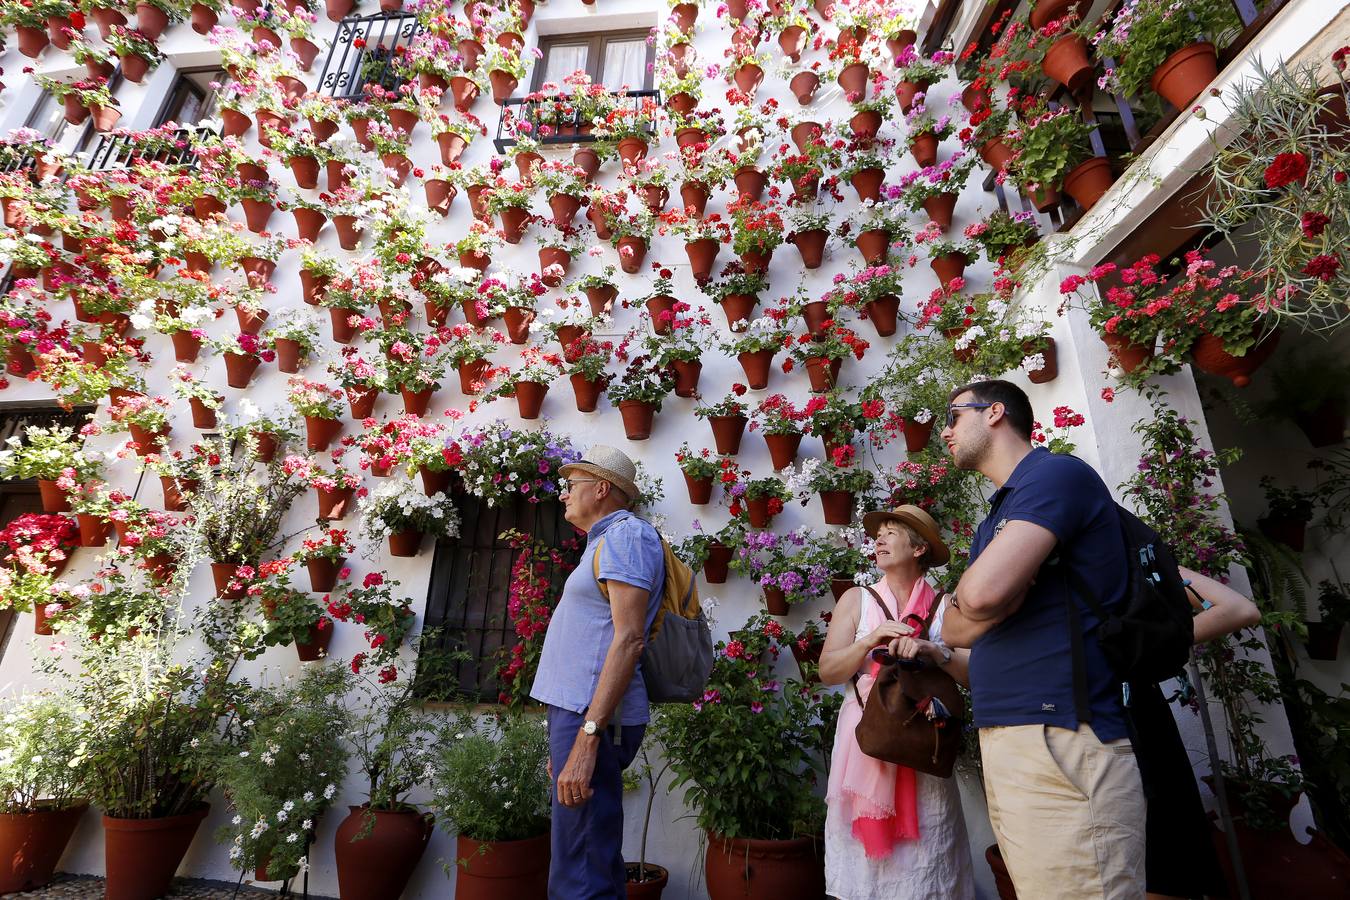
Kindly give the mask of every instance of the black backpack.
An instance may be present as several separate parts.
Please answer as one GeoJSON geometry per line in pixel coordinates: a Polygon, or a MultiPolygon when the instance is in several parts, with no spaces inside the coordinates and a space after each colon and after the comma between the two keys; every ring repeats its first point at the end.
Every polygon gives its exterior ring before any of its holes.
{"type": "Polygon", "coordinates": [[[1193,613],[1174,553],[1154,530],[1129,511],[1116,505],[1127,555],[1127,585],[1124,601],[1108,611],[1082,576],[1067,565],[1061,566],[1069,587],[1067,606],[1073,668],[1075,704],[1080,722],[1090,722],[1080,610],[1074,600],[1075,594],[1100,620],[1095,632],[1101,650],[1120,681],[1152,685],[1179,674],[1186,666],[1194,640],[1193,613]]]}

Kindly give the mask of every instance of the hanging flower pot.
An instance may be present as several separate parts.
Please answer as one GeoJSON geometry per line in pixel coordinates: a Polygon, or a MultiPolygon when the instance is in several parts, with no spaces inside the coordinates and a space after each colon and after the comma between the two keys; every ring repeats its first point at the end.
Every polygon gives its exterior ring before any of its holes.
{"type": "Polygon", "coordinates": [[[307,638],[302,641],[297,639],[294,644],[299,660],[303,662],[310,662],[317,661],[327,656],[327,652],[334,629],[329,621],[322,619],[309,627],[307,638]]]}
{"type": "Polygon", "coordinates": [[[687,473],[683,473],[691,505],[704,505],[710,502],[714,484],[713,477],[701,478],[696,478],[687,473]]]}
{"type": "Polygon", "coordinates": [[[799,62],[802,50],[805,44],[807,35],[805,29],[797,25],[791,25],[781,31],[778,37],[778,43],[783,53],[794,63],[799,62]]]}
{"type": "Polygon", "coordinates": [[[903,418],[903,429],[907,451],[911,453],[920,452],[928,446],[936,422],[935,418],[930,417],[926,422],[921,423],[911,418],[903,418]]]}
{"type": "MultiPolygon", "coordinates": [[[[392,532],[388,538],[390,556],[404,558],[414,557],[418,555],[423,536],[422,532],[414,530],[392,532]]],[[[378,893],[373,896],[385,896],[378,893]]]]}
{"type": "Polygon", "coordinates": [[[150,431],[134,424],[129,426],[132,439],[137,445],[137,454],[143,457],[154,453],[161,452],[167,443],[168,426],[158,431],[150,431]]]}
{"type": "Polygon", "coordinates": [[[774,355],[774,349],[764,349],[763,350],[744,352],[737,355],[746,377],[749,389],[758,390],[763,389],[767,386],[770,369],[774,355]]]}
{"type": "Polygon", "coordinates": [[[617,147],[618,153],[625,164],[632,164],[646,157],[648,152],[648,143],[645,139],[634,136],[628,136],[619,141],[617,147]]]}
{"type": "Polygon", "coordinates": [[[1058,375],[1056,343],[1054,339],[1047,337],[1044,341],[1044,345],[1038,350],[1036,344],[1030,341],[1024,344],[1024,352],[1030,355],[1036,352],[1040,353],[1044,362],[1040,368],[1027,372],[1028,378],[1033,384],[1043,384],[1054,380],[1058,375]]]}
{"type": "Polygon", "coordinates": [[[353,251],[358,248],[363,231],[359,224],[356,216],[348,214],[334,215],[332,219],[339,237],[339,244],[344,250],[353,251]]]}
{"type": "Polygon", "coordinates": [[[995,171],[1002,171],[1015,153],[1002,139],[994,138],[985,142],[978,148],[978,152],[982,159],[995,171]]]}
{"type": "Polygon", "coordinates": [[[671,17],[677,28],[682,32],[687,34],[691,32],[697,17],[699,8],[697,3],[684,2],[676,5],[672,8],[671,17]]]}
{"type": "Polygon", "coordinates": [[[880,201],[880,191],[885,178],[885,170],[878,168],[864,168],[850,175],[850,183],[854,188],[860,201],[880,201]]]}
{"type": "Polygon", "coordinates": [[[603,212],[597,206],[591,206],[587,211],[586,217],[592,223],[597,237],[601,240],[610,240],[613,236],[611,228],[603,212]]]}
{"type": "Polygon", "coordinates": [[[1028,197],[1039,212],[1047,213],[1057,208],[1061,202],[1061,196],[1058,190],[1052,187],[1045,187],[1039,190],[1028,190],[1028,197]]]}
{"type": "Polygon", "coordinates": [[[292,211],[297,227],[297,237],[302,240],[306,240],[314,243],[318,241],[319,235],[327,221],[326,215],[320,210],[296,206],[292,211]]]}
{"type": "Polygon", "coordinates": [[[945,231],[951,227],[957,198],[957,194],[953,192],[946,192],[925,198],[922,203],[925,212],[928,216],[930,221],[945,231]]]}
{"type": "MultiPolygon", "coordinates": [[[[249,308],[241,305],[234,308],[241,333],[257,336],[270,315],[265,309],[257,308],[249,308]]],[[[247,272],[248,266],[243,266],[247,272]]]]}
{"type": "Polygon", "coordinates": [[[764,78],[764,70],[759,66],[752,63],[740,66],[734,73],[733,78],[738,88],[747,94],[753,95],[764,78]]]}
{"type": "Polygon", "coordinates": [[[475,360],[462,363],[458,366],[458,370],[461,392],[468,397],[480,393],[484,385],[484,378],[489,367],[488,360],[475,360]]]}
{"type": "Polygon", "coordinates": [[[103,815],[106,879],[104,895],[107,900],[141,900],[168,895],[173,876],[186,854],[201,823],[210,811],[209,803],[200,803],[183,815],[142,819],[130,819],[103,815]]]}
{"type": "Polygon", "coordinates": [[[246,593],[246,586],[237,582],[235,587],[231,587],[231,583],[235,581],[240,565],[236,563],[220,562],[211,562],[210,566],[217,599],[235,600],[242,599],[246,593]]]}
{"type": "Polygon", "coordinates": [[[257,200],[245,197],[242,201],[247,227],[254,233],[261,233],[266,231],[268,223],[275,209],[275,204],[268,200],[257,200]]]}
{"type": "MultiPolygon", "coordinates": [[[[377,900],[396,897],[402,894],[425,850],[433,831],[432,819],[414,811],[374,809],[364,806],[349,806],[350,813],[338,827],[334,841],[340,896],[346,900],[377,900]],[[368,823],[371,817],[375,820],[372,828],[368,823]],[[358,835],[368,832],[367,836],[358,839],[358,835]]],[[[398,535],[390,535],[391,551],[398,535]]],[[[420,544],[420,533],[416,542],[420,544]]]]}
{"type": "Polygon", "coordinates": [[[380,392],[376,387],[347,387],[345,392],[349,405],[351,417],[354,421],[359,422],[372,416],[375,404],[380,392]]]}
{"type": "Polygon", "coordinates": [[[353,310],[335,307],[330,307],[329,311],[332,337],[334,341],[341,344],[349,344],[355,335],[355,327],[350,320],[355,314],[353,310]]]}
{"type": "Polygon", "coordinates": [[[862,138],[875,138],[882,123],[882,117],[880,112],[875,110],[863,110],[854,114],[849,121],[849,125],[855,136],[862,138]]]}
{"type": "Polygon", "coordinates": [[[326,451],[341,432],[343,423],[339,420],[307,415],[304,419],[306,428],[306,448],[312,451],[326,451]]]}
{"type": "Polygon", "coordinates": [[[50,41],[46,29],[29,26],[17,26],[16,30],[18,47],[21,54],[30,58],[37,58],[47,46],[50,41]]]}
{"type": "Polygon", "coordinates": [[[850,491],[832,490],[820,491],[825,523],[829,525],[847,525],[853,522],[854,493],[850,491]]]}
{"type": "Polygon", "coordinates": [[[930,266],[938,278],[941,285],[946,286],[955,279],[962,276],[969,261],[965,254],[957,252],[934,257],[930,261],[930,266]]]}
{"type": "Polygon", "coordinates": [[[753,274],[762,274],[766,272],[772,257],[772,250],[765,251],[747,250],[740,255],[741,261],[747,272],[753,274]]]}
{"type": "Polygon", "coordinates": [[[414,391],[404,386],[400,386],[399,390],[406,414],[421,416],[426,415],[433,389],[429,388],[414,391]]]}
{"type": "Polygon", "coordinates": [[[684,92],[678,92],[671,95],[669,99],[668,104],[672,110],[682,115],[687,115],[695,109],[697,105],[697,101],[691,94],[684,92]]]}
{"type": "Polygon", "coordinates": [[[797,73],[790,81],[789,85],[790,89],[800,105],[805,106],[809,105],[813,99],[820,82],[818,75],[813,72],[807,71],[797,73]]]}
{"type": "Polygon", "coordinates": [[[45,479],[38,479],[39,494],[43,512],[50,514],[68,512],[70,508],[69,498],[65,492],[59,488],[56,481],[45,479]]]}
{"type": "Polygon", "coordinates": [[[1089,58],[1086,38],[1074,34],[1067,34],[1050,45],[1041,63],[1041,70],[1044,75],[1062,85],[1075,95],[1086,84],[1093,74],[1093,65],[1089,58]]]}
{"type": "MultiPolygon", "coordinates": [[[[770,528],[775,514],[769,512],[770,498],[766,497],[751,498],[746,501],[746,506],[749,522],[752,528],[763,529],[770,528]]],[[[779,591],[779,604],[783,610],[782,612],[774,612],[775,615],[786,615],[787,604],[783,596],[779,591]]],[[[773,612],[772,606],[769,611],[773,612]]]]}
{"type": "Polygon", "coordinates": [[[149,61],[135,53],[119,54],[122,76],[134,84],[141,84],[149,69],[149,61]]]}
{"type": "Polygon", "coordinates": [[[1132,373],[1150,360],[1154,353],[1154,348],[1151,342],[1148,346],[1142,346],[1113,334],[1103,334],[1102,339],[1109,349],[1112,363],[1128,374],[1132,373]]]}
{"type": "Polygon", "coordinates": [[[866,99],[868,81],[870,73],[869,67],[865,63],[855,62],[845,67],[838,75],[838,83],[843,90],[847,99],[851,102],[858,102],[866,99]]]}
{"type": "Polygon", "coordinates": [[[619,405],[625,433],[628,440],[645,440],[650,438],[653,427],[655,407],[648,402],[635,400],[621,400],[619,405]]]}
{"type": "Polygon", "coordinates": [[[712,429],[717,453],[721,455],[735,455],[739,452],[741,443],[748,420],[743,414],[733,416],[711,416],[708,420],[712,429]]]}
{"type": "Polygon", "coordinates": [[[1309,657],[1314,660],[1327,661],[1335,661],[1339,655],[1339,647],[1344,626],[1340,623],[1319,622],[1307,622],[1308,638],[1306,642],[1309,657]]]}
{"type": "Polygon", "coordinates": [[[832,360],[826,357],[811,357],[806,360],[806,367],[810,381],[811,393],[825,393],[838,383],[839,374],[842,364],[842,359],[832,360]]]}
{"type": "Polygon", "coordinates": [[[169,24],[169,18],[167,13],[154,4],[146,2],[139,2],[134,5],[137,19],[137,27],[151,43],[157,42],[169,24]]]}
{"type": "Polygon", "coordinates": [[[732,549],[718,542],[714,542],[708,548],[708,555],[703,567],[706,581],[711,584],[721,584],[726,582],[728,576],[729,564],[733,555],[732,549]]]}
{"type": "Polygon", "coordinates": [[[591,380],[581,373],[575,373],[570,376],[570,380],[574,393],[578,411],[587,413],[596,411],[599,398],[605,387],[604,379],[591,380]]]}
{"type": "Polygon", "coordinates": [[[1167,57],[1151,76],[1150,85],[1162,98],[1179,110],[1186,110],[1190,105],[1218,75],[1217,52],[1213,43],[1200,42],[1178,50],[1167,57]]]}
{"type": "Polygon", "coordinates": [[[566,249],[554,247],[541,247],[538,252],[541,279],[546,286],[553,287],[559,286],[570,268],[571,256],[566,249]]]}
{"type": "Polygon", "coordinates": [[[646,239],[632,234],[619,238],[617,245],[619,253],[621,269],[628,274],[637,274],[640,270],[648,249],[646,239]]]}
{"type": "Polygon", "coordinates": [[[617,295],[617,288],[612,285],[601,285],[597,286],[588,286],[585,290],[589,307],[593,316],[600,316],[610,313],[613,309],[613,305],[617,295]]]}
{"type": "Polygon", "coordinates": [[[675,375],[675,384],[674,393],[681,398],[693,398],[697,396],[699,380],[703,366],[701,362],[697,361],[673,360],[671,366],[675,375]]]}
{"type": "Polygon", "coordinates": [[[802,307],[802,316],[808,331],[812,335],[818,337],[823,335],[829,322],[832,318],[828,305],[824,300],[810,301],[802,307]]]}
{"type": "Polygon", "coordinates": [[[216,428],[217,422],[217,415],[216,410],[209,407],[199,398],[191,397],[189,402],[193,427],[202,430],[212,430],[216,428]]]}
{"type": "Polygon", "coordinates": [[[103,106],[91,103],[88,108],[93,120],[94,129],[101,133],[109,132],[116,126],[122,115],[121,110],[113,106],[103,106]]]}
{"type": "Polygon", "coordinates": [[[900,301],[899,297],[894,295],[885,295],[868,302],[865,306],[867,317],[873,324],[879,337],[889,337],[896,333],[898,326],[898,312],[900,301]]]}
{"type": "Polygon", "coordinates": [[[447,216],[452,202],[458,191],[452,183],[443,179],[428,179],[423,182],[424,190],[428,208],[438,212],[442,217],[447,216]]]}
{"type": "Polygon", "coordinates": [[[548,199],[549,206],[552,213],[552,222],[560,228],[566,228],[571,225],[576,213],[580,208],[580,199],[571,195],[563,193],[552,194],[548,199]]]}
{"type": "Polygon", "coordinates": [[[1242,356],[1231,355],[1224,348],[1222,339],[1210,334],[1202,334],[1195,341],[1190,351],[1193,364],[1202,371],[1229,379],[1235,387],[1242,388],[1250,384],[1251,374],[1267,361],[1278,346],[1280,335],[1279,330],[1272,330],[1262,337],[1242,356]]]}
{"type": "Polygon", "coordinates": [[[76,517],[81,547],[100,547],[105,546],[108,534],[111,530],[108,522],[99,516],[81,513],[77,513],[76,517]]]}
{"type": "Polygon", "coordinates": [[[767,176],[758,169],[752,166],[742,166],[735,171],[733,179],[741,200],[757,201],[761,199],[768,182],[767,176]]]}
{"type": "Polygon", "coordinates": [[[160,476],[163,508],[170,512],[185,512],[188,506],[187,496],[196,491],[198,483],[192,479],[181,479],[170,476],[160,476]]]}
{"type": "Polygon", "coordinates": [[[770,453],[773,469],[780,470],[790,467],[794,464],[803,437],[802,433],[780,434],[765,433],[764,437],[770,453]]]}
{"type": "Polygon", "coordinates": [[[960,96],[963,107],[969,112],[973,114],[989,107],[991,102],[988,88],[971,83],[964,88],[960,96]]]}
{"type": "Polygon", "coordinates": [[[323,557],[316,557],[305,560],[312,591],[321,593],[330,591],[335,588],[343,561],[330,559],[323,557]]]}
{"type": "Polygon", "coordinates": [[[824,229],[817,228],[793,233],[790,238],[793,244],[798,248],[804,267],[808,269],[816,269],[822,264],[824,251],[828,240],[828,232],[824,229]]]}
{"type": "Polygon", "coordinates": [[[504,311],[503,317],[509,339],[513,344],[522,345],[528,341],[530,324],[535,320],[535,311],[523,307],[511,306],[504,311]]]}
{"type": "Polygon", "coordinates": [[[515,393],[520,418],[527,420],[539,419],[542,410],[542,406],[549,388],[548,384],[529,381],[516,382],[515,393]]]}
{"type": "Polygon", "coordinates": [[[891,233],[884,229],[869,229],[859,233],[856,238],[856,245],[865,262],[869,265],[879,265],[885,262],[891,245],[891,233]]]}
{"type": "MultiPolygon", "coordinates": [[[[260,290],[265,289],[271,275],[275,271],[276,261],[255,257],[242,257],[239,262],[250,287],[260,290]]],[[[266,318],[266,313],[262,312],[261,317],[258,322],[259,327],[266,318]]],[[[249,331],[245,333],[257,334],[257,331],[249,331]]],[[[236,311],[241,311],[237,306],[236,311]]]]}
{"type": "Polygon", "coordinates": [[[309,72],[320,51],[320,47],[305,38],[292,36],[289,41],[290,49],[299,57],[301,71],[309,72]]]}
{"type": "Polygon", "coordinates": [[[227,383],[229,387],[239,389],[246,388],[254,373],[262,361],[256,356],[245,354],[228,352],[223,354],[227,373],[227,383]]]}
{"type": "Polygon", "coordinates": [[[503,237],[508,243],[515,244],[519,243],[532,218],[528,209],[513,207],[507,207],[500,211],[499,216],[501,221],[503,237]]]}
{"type": "Polygon", "coordinates": [[[733,332],[740,333],[746,331],[758,301],[758,296],[743,294],[728,294],[721,300],[720,305],[727,319],[729,329],[733,332]]]}
{"type": "Polygon", "coordinates": [[[518,79],[510,73],[498,69],[494,69],[489,72],[489,77],[494,102],[499,106],[503,106],[505,102],[513,93],[518,85],[518,79]]]}
{"type": "MultiPolygon", "coordinates": [[[[782,589],[762,586],[766,610],[770,615],[781,616],[786,616],[790,614],[790,607],[787,602],[785,593],[782,589]]],[[[768,525],[755,525],[753,511],[751,517],[751,527],[764,528],[768,525]]]]}
{"type": "Polygon", "coordinates": [[[252,432],[256,442],[256,455],[259,462],[268,463],[272,461],[279,447],[279,440],[275,435],[267,432],[256,431],[252,432]]]}
{"type": "MultiPolygon", "coordinates": [[[[64,119],[69,124],[79,126],[90,116],[89,110],[82,104],[81,99],[77,94],[71,93],[64,98],[64,119]]],[[[10,227],[15,227],[13,223],[7,222],[10,227]]]]}
{"type": "Polygon", "coordinates": [[[909,146],[912,155],[920,167],[928,167],[936,164],[939,145],[938,137],[931,133],[923,133],[911,138],[909,146]]]}
{"type": "Polygon", "coordinates": [[[339,488],[332,491],[316,487],[318,518],[325,521],[338,520],[345,518],[347,512],[354,493],[351,488],[339,488]]]}
{"type": "Polygon", "coordinates": [[[895,92],[902,114],[911,112],[920,94],[925,94],[931,86],[927,83],[904,81],[899,81],[896,86],[895,92]]]}
{"type": "Polygon", "coordinates": [[[1112,185],[1114,179],[1108,157],[1094,156],[1076,166],[1066,174],[1063,187],[1084,211],[1090,210],[1112,185]]]}
{"type": "Polygon", "coordinates": [[[579,147],[573,153],[573,163],[583,170],[588,183],[592,181],[599,172],[601,161],[595,150],[589,147],[579,147]]]}

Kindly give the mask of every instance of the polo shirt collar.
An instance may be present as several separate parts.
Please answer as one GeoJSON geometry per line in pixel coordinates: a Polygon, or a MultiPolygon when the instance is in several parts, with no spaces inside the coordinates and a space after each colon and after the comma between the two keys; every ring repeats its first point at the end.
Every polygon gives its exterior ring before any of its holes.
{"type": "Polygon", "coordinates": [[[592,540],[605,532],[609,527],[622,518],[632,515],[630,511],[621,509],[613,512],[607,515],[593,525],[587,534],[588,541],[592,540]]]}
{"type": "Polygon", "coordinates": [[[1051,452],[1046,447],[1034,447],[1015,467],[1002,487],[996,490],[995,494],[991,501],[1017,487],[1020,482],[1040,460],[1051,452]]]}

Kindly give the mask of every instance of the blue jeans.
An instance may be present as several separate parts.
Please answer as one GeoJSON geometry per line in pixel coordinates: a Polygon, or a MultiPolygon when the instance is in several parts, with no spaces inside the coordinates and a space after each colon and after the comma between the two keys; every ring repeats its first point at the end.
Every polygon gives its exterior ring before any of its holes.
{"type": "Polygon", "coordinates": [[[602,734],[591,784],[594,796],[580,807],[567,808],[557,801],[556,775],[563,770],[584,720],[584,716],[553,706],[547,706],[551,768],[555,776],[552,788],[551,856],[548,892],[550,900],[623,900],[626,896],[626,875],[623,851],[622,772],[637,754],[646,725],[619,727],[619,744],[614,741],[614,726],[602,734]]]}

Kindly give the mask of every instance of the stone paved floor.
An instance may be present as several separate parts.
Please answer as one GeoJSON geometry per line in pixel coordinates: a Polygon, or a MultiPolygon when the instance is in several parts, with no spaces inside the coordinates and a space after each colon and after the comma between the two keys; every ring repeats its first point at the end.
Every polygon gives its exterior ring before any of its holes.
{"type": "MultiPolygon", "coordinates": [[[[40,890],[9,895],[13,898],[43,898],[47,900],[100,900],[104,895],[104,878],[87,875],[58,874],[52,884],[40,890]]],[[[235,895],[235,884],[226,882],[191,879],[175,879],[170,897],[180,900],[231,900],[235,895]]],[[[245,885],[238,890],[239,900],[259,900],[276,897],[277,893],[245,885]]],[[[311,893],[310,900],[327,900],[311,893]]],[[[298,889],[292,896],[300,898],[298,889]]]]}

